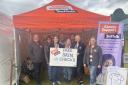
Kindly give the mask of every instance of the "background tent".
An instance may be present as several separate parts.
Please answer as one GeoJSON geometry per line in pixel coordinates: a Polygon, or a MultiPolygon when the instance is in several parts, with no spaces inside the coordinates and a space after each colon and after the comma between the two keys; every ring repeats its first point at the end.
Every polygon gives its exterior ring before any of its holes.
{"type": "Polygon", "coordinates": [[[10,18],[4,14],[0,12],[0,85],[11,85],[12,81],[13,83],[15,79],[14,76],[15,78],[14,73],[14,68],[12,68],[12,62],[14,62],[14,54],[13,56],[14,52],[14,49],[13,44],[14,46],[13,39],[13,27],[14,29],[12,22],[10,18]]]}
{"type": "MultiPolygon", "coordinates": [[[[69,3],[64,0],[54,0],[54,1],[44,6],[26,13],[21,14],[13,16],[13,19],[14,25],[16,29],[16,36],[19,36],[15,39],[17,39],[18,47],[20,53],[19,57],[21,58],[22,62],[24,61],[26,57],[29,57],[28,54],[27,50],[28,44],[31,38],[31,33],[39,32],[38,33],[43,37],[41,42],[45,41],[44,38],[45,40],[44,36],[58,34],[58,33],[62,34],[63,33],[68,33],[63,35],[66,35],[70,33],[81,34],[83,42],[84,40],[88,41],[89,35],[90,37],[92,33],[94,35],[96,34],[96,28],[98,28],[98,22],[101,21],[110,21],[110,16],[106,16],[94,13],[85,10],[79,9],[81,8],[76,7],[69,3]],[[90,29],[94,29],[95,31],[90,31],[90,29]],[[85,32],[86,30],[86,34],[85,32]]],[[[47,66],[46,64],[45,66],[47,66]]]]}
{"type": "Polygon", "coordinates": [[[55,0],[50,3],[44,6],[26,13],[21,14],[13,16],[13,20],[15,28],[16,28],[18,33],[17,33],[20,37],[19,41],[20,43],[20,47],[21,53],[22,59],[23,57],[22,61],[28,56],[27,53],[27,46],[31,38],[31,33],[35,32],[40,33],[43,42],[45,40],[48,35],[61,34],[63,33],[66,37],[69,33],[81,34],[83,42],[86,38],[86,42],[85,42],[86,44],[90,36],[92,36],[92,33],[95,37],[96,33],[96,28],[98,28],[98,22],[101,21],[110,21],[110,16],[106,16],[98,14],[84,10],[80,9],[81,8],[76,7],[69,3],[64,0],[55,0]],[[93,31],[89,29],[94,29],[93,31]]]}
{"type": "Polygon", "coordinates": [[[81,29],[85,29],[84,30],[88,29],[97,28],[98,26],[98,22],[101,21],[110,21],[110,17],[94,13],[84,10],[78,8],[72,5],[64,0],[54,0],[54,1],[45,6],[34,10],[29,12],[17,15],[14,16],[13,19],[15,27],[21,29],[28,29],[28,28],[32,30],[41,30],[46,31],[58,29],[65,30],[70,30],[77,31],[81,29]]]}

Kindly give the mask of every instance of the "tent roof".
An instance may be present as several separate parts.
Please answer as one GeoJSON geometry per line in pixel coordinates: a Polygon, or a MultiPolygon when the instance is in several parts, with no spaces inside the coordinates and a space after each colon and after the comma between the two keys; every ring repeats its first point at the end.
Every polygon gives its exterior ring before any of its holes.
{"type": "Polygon", "coordinates": [[[62,28],[65,29],[78,29],[83,28],[81,29],[93,28],[97,28],[98,26],[98,22],[101,21],[110,21],[110,16],[106,16],[98,14],[84,10],[80,9],[81,8],[76,7],[64,0],[55,0],[50,3],[44,6],[29,12],[17,15],[14,16],[13,19],[15,27],[21,29],[25,29],[29,28],[34,30],[41,29],[47,30],[58,29],[62,28]]]}

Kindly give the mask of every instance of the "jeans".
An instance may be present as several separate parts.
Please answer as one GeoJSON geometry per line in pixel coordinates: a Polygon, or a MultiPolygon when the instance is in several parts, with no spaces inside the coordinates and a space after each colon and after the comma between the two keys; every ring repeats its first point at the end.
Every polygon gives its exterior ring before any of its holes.
{"type": "Polygon", "coordinates": [[[48,77],[51,82],[52,79],[52,67],[50,66],[48,66],[48,77]]]}
{"type": "Polygon", "coordinates": [[[40,74],[41,76],[41,63],[33,63],[34,67],[34,78],[36,82],[37,85],[41,85],[40,74]]]}
{"type": "Polygon", "coordinates": [[[89,66],[90,74],[90,85],[94,85],[96,82],[96,77],[97,67],[95,66],[89,66]]]}
{"type": "Polygon", "coordinates": [[[61,68],[59,67],[53,66],[49,67],[51,68],[51,78],[52,82],[53,82],[57,83],[60,79],[61,72],[61,68]]]}
{"type": "Polygon", "coordinates": [[[65,79],[67,80],[71,80],[72,74],[72,68],[68,67],[64,67],[66,68],[63,68],[64,78],[65,79]]]}

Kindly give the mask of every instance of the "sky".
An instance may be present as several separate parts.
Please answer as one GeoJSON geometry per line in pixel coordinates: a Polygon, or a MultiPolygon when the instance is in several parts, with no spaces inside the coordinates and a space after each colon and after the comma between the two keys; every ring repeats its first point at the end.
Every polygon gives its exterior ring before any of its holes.
{"type": "MultiPolygon", "coordinates": [[[[85,10],[87,10],[97,13],[105,15],[109,15],[113,13],[115,9],[120,8],[122,8],[127,15],[128,13],[128,0],[66,0],[70,3],[76,6],[85,10]]],[[[4,13],[10,16],[11,16],[22,13],[38,8],[47,4],[51,2],[52,1],[54,0],[0,0],[0,12],[4,13]]]]}

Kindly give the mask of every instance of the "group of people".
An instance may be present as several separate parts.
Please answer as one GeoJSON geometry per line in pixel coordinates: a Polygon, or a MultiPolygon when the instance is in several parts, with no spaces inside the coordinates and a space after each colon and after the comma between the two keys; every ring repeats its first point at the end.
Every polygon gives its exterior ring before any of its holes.
{"type": "Polygon", "coordinates": [[[85,45],[81,40],[81,36],[77,34],[73,39],[73,36],[70,37],[64,40],[55,35],[53,38],[53,39],[50,37],[48,37],[45,44],[42,44],[40,41],[39,35],[38,34],[34,34],[32,38],[32,42],[29,45],[29,56],[33,64],[33,76],[35,80],[37,85],[42,85],[41,82],[40,76],[41,74],[41,66],[43,59],[44,56],[47,64],[48,70],[48,77],[51,82],[52,80],[53,85],[59,85],[62,78],[66,82],[70,82],[74,76],[75,78],[76,76],[78,83],[78,85],[84,85],[83,79],[84,73],[84,68],[88,67],[90,71],[90,85],[94,85],[96,84],[97,70],[98,69],[102,68],[102,51],[101,47],[96,44],[96,39],[95,37],[91,37],[88,45],[85,45]],[[50,49],[51,47],[58,48],[68,48],[77,49],[77,65],[74,69],[74,67],[65,67],[51,66],[49,65],[50,57],[50,49]],[[44,54],[46,55],[43,55],[44,54]]]}

